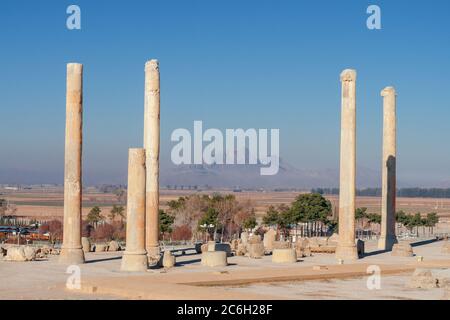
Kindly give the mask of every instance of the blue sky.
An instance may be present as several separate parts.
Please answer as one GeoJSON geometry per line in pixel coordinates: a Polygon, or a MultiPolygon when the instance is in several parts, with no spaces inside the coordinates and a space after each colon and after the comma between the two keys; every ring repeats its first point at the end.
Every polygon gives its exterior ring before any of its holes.
{"type": "Polygon", "coordinates": [[[62,182],[63,172],[65,104],[65,65],[69,62],[84,63],[84,173],[86,183],[110,183],[125,182],[128,147],[142,146],[144,64],[147,59],[159,58],[161,74],[161,160],[167,163],[171,148],[170,135],[175,128],[193,128],[193,120],[202,120],[205,128],[280,128],[280,156],[297,168],[316,170],[339,167],[340,91],[339,73],[346,68],[357,69],[357,103],[358,165],[376,170],[381,168],[382,99],[379,92],[387,85],[395,85],[398,95],[398,172],[400,179],[419,185],[431,185],[450,180],[450,150],[447,146],[450,136],[450,26],[448,22],[450,2],[445,0],[421,1],[239,1],[235,0],[173,1],[105,1],[101,0],[41,1],[3,0],[0,5],[0,86],[1,136],[0,167],[4,170],[21,170],[45,178],[43,182],[62,182]],[[66,7],[71,4],[80,5],[82,30],[66,29],[66,7]],[[371,3],[381,7],[382,30],[366,29],[367,8],[371,3]]]}

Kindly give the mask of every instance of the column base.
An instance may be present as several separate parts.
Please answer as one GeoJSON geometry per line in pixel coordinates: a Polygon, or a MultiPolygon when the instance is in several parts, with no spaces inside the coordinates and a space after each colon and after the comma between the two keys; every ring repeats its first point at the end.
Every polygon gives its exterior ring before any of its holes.
{"type": "Polygon", "coordinates": [[[341,259],[345,261],[348,260],[358,260],[359,258],[356,245],[340,245],[338,244],[335,255],[337,259],[341,259]]]}
{"type": "Polygon", "coordinates": [[[66,248],[62,247],[61,250],[59,258],[59,263],[63,264],[72,265],[82,264],[85,263],[85,259],[84,252],[81,246],[78,248],[66,248]]]}
{"type": "Polygon", "coordinates": [[[150,247],[145,249],[147,250],[148,263],[151,265],[157,264],[161,259],[161,254],[160,247],[158,246],[154,247],[150,247]]]}
{"type": "Polygon", "coordinates": [[[394,244],[398,243],[397,237],[394,235],[389,235],[391,236],[384,237],[380,237],[380,239],[378,241],[378,249],[381,250],[386,250],[391,251],[393,247],[394,244]]]}
{"type": "Polygon", "coordinates": [[[148,259],[146,254],[145,251],[142,253],[132,253],[125,251],[122,258],[121,267],[121,271],[136,272],[146,272],[148,268],[148,259]]]}

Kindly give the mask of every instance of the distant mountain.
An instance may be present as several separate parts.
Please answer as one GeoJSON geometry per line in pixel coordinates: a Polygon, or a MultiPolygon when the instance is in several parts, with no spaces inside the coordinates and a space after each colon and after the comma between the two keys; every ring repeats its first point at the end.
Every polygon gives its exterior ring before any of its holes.
{"type": "MultiPolygon", "coordinates": [[[[337,169],[315,170],[305,170],[299,169],[280,159],[280,165],[278,173],[272,176],[264,176],[260,175],[260,165],[220,165],[216,164],[210,165],[173,165],[165,167],[161,167],[161,175],[160,180],[161,186],[172,185],[196,186],[227,187],[254,188],[276,189],[274,188],[298,188],[335,187],[339,186],[339,172],[337,169]]],[[[375,187],[380,185],[381,178],[378,172],[365,168],[358,168],[357,173],[357,181],[358,187],[375,187]]]]}
{"type": "MultiPolygon", "coordinates": [[[[161,172],[160,181],[162,188],[168,185],[199,186],[204,186],[233,188],[237,187],[244,188],[263,188],[267,189],[286,188],[292,188],[305,189],[321,187],[339,187],[339,172],[338,168],[319,170],[298,169],[280,158],[280,166],[278,174],[271,176],[260,176],[260,165],[173,165],[171,161],[161,161],[161,172]]],[[[62,170],[46,171],[35,169],[19,170],[21,169],[0,168],[0,184],[62,184],[64,180],[62,170]]],[[[127,184],[127,167],[122,170],[116,170],[112,172],[108,170],[83,170],[83,183],[87,186],[101,184],[127,184]]],[[[432,177],[427,179],[402,175],[400,170],[397,184],[398,188],[407,187],[427,187],[450,188],[450,178],[437,179],[432,177]]],[[[364,167],[357,167],[357,188],[377,187],[381,186],[381,172],[364,167]]]]}

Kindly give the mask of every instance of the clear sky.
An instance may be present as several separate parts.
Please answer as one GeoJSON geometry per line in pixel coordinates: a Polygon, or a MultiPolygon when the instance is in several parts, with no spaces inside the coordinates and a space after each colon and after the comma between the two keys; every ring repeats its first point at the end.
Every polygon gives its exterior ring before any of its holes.
{"type": "Polygon", "coordinates": [[[0,5],[0,142],[0,167],[2,171],[23,171],[49,182],[63,182],[65,106],[65,69],[68,62],[84,63],[84,174],[86,183],[125,183],[128,147],[142,146],[144,65],[147,59],[156,58],[160,61],[161,79],[161,161],[167,161],[171,149],[170,134],[176,128],[192,129],[194,120],[202,120],[205,128],[280,128],[280,156],[297,168],[316,170],[338,167],[339,154],[340,98],[339,73],[346,68],[357,69],[357,103],[358,165],[376,170],[381,168],[382,99],[379,92],[387,85],[395,86],[398,93],[398,172],[400,179],[426,185],[450,181],[450,22],[450,0],[418,1],[289,1],[237,0],[123,1],[103,0],[41,1],[1,0],[0,5]],[[370,4],[380,5],[382,30],[370,30],[366,28],[367,8],[370,4]],[[81,7],[81,30],[68,30],[66,9],[71,3],[81,7]]]}

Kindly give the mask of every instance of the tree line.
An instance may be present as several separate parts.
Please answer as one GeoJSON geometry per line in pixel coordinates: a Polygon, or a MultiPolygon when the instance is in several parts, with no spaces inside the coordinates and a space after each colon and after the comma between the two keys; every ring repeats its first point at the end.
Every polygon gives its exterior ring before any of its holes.
{"type": "MultiPolygon", "coordinates": [[[[402,197],[409,197],[432,198],[450,198],[450,188],[398,188],[397,191],[397,196],[402,197]]],[[[381,196],[381,188],[367,188],[363,189],[357,189],[356,194],[359,196],[381,196]]],[[[318,193],[322,195],[339,195],[339,188],[315,188],[310,191],[313,193],[318,193]]]]}

